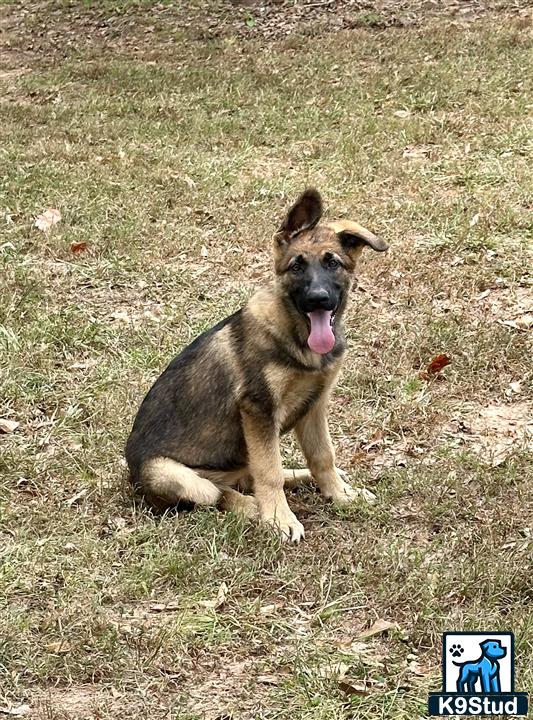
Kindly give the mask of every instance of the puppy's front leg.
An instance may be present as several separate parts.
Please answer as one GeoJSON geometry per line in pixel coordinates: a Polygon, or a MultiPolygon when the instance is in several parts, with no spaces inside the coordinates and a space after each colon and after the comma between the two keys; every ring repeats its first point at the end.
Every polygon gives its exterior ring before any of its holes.
{"type": "Polygon", "coordinates": [[[314,404],[310,410],[297,424],[295,428],[296,434],[307,462],[310,471],[324,496],[337,502],[351,502],[355,497],[355,493],[352,487],[342,479],[335,465],[335,456],[327,420],[327,414],[328,396],[325,394],[314,404]]]}
{"type": "Polygon", "coordinates": [[[248,464],[254,485],[254,493],[262,520],[278,528],[286,539],[298,543],[304,536],[304,529],[289,507],[283,490],[284,478],[279,443],[279,434],[278,429],[271,418],[258,413],[241,410],[244,434],[248,452],[248,464]]]}

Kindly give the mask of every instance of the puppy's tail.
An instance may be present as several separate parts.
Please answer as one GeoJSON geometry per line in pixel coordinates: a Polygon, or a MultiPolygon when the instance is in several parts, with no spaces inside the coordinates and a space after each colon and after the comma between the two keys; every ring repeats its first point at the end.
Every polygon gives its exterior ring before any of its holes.
{"type": "Polygon", "coordinates": [[[159,457],[146,462],[142,467],[140,473],[140,483],[142,491],[145,495],[147,500],[158,509],[162,510],[176,505],[181,501],[202,505],[216,505],[220,498],[221,492],[213,483],[197,474],[194,470],[169,458],[159,457]]]}

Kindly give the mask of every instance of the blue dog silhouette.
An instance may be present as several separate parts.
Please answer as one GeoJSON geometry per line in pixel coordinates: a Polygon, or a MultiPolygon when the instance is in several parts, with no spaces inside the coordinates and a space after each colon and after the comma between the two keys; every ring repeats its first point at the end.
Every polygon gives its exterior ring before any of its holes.
{"type": "Polygon", "coordinates": [[[469,661],[461,663],[453,661],[454,664],[460,668],[459,675],[457,682],[457,693],[476,693],[475,686],[479,678],[481,685],[481,692],[486,693],[496,693],[501,691],[500,678],[500,669],[498,660],[506,656],[507,649],[501,645],[500,640],[488,639],[480,644],[482,655],[477,661],[469,661]]]}

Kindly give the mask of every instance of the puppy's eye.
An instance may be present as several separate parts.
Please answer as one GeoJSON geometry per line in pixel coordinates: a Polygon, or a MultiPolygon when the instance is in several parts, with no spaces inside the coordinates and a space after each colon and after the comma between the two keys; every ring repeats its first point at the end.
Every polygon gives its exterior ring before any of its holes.
{"type": "Polygon", "coordinates": [[[300,262],[296,262],[291,265],[290,269],[292,273],[298,274],[302,272],[303,270],[303,266],[300,262]]]}
{"type": "Polygon", "coordinates": [[[327,267],[330,269],[335,269],[339,267],[340,265],[339,261],[338,261],[334,258],[330,258],[327,262],[327,267]]]}

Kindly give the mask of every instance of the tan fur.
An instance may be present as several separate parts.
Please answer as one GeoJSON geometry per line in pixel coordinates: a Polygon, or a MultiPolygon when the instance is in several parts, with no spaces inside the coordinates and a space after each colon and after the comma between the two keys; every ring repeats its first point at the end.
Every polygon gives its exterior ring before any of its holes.
{"type": "Polygon", "coordinates": [[[304,528],[289,508],[286,497],[283,491],[284,483],[284,476],[279,445],[279,436],[263,425],[261,421],[251,413],[243,412],[242,416],[245,439],[249,454],[249,469],[254,481],[254,493],[259,509],[261,519],[277,527],[280,532],[288,539],[297,542],[304,537],[304,528]]]}
{"type": "Polygon", "coordinates": [[[351,220],[343,219],[334,222],[330,222],[325,226],[336,234],[347,232],[364,239],[366,243],[374,247],[386,249],[387,246],[385,242],[376,236],[376,235],[365,228],[358,223],[351,220]]]}
{"type": "Polygon", "coordinates": [[[219,506],[223,511],[230,511],[244,516],[249,519],[255,519],[259,518],[259,511],[256,499],[250,495],[244,495],[234,489],[228,488],[223,491],[219,506]]]}
{"type": "Polygon", "coordinates": [[[236,470],[226,471],[205,469],[205,468],[198,469],[198,474],[202,477],[209,480],[219,488],[228,488],[239,487],[243,489],[249,488],[251,484],[251,480],[248,468],[247,467],[236,470]]]}
{"type": "Polygon", "coordinates": [[[228,327],[224,327],[217,333],[216,338],[210,351],[216,353],[219,357],[223,358],[230,367],[233,373],[237,370],[238,366],[235,360],[235,353],[231,341],[230,333],[228,327]]]}
{"type": "MultiPolygon", "coordinates": [[[[292,355],[301,363],[319,370],[321,366],[321,357],[307,349],[303,351],[294,345],[291,336],[292,327],[281,300],[283,289],[278,281],[271,285],[256,292],[252,297],[246,307],[246,313],[252,316],[258,324],[258,333],[270,334],[282,343],[290,344],[292,355]]],[[[306,324],[301,320],[302,333],[306,333],[306,324]]],[[[269,345],[268,337],[265,337],[265,348],[269,345]]]]}
{"type": "MultiPolygon", "coordinates": [[[[248,466],[236,471],[215,471],[203,469],[198,470],[198,474],[202,477],[208,479],[225,493],[225,489],[230,489],[238,488],[243,491],[247,492],[253,490],[253,481],[248,466]]],[[[309,470],[305,469],[287,469],[283,469],[284,486],[288,488],[293,488],[303,484],[309,484],[313,479],[309,470]]]]}
{"type": "Polygon", "coordinates": [[[305,469],[284,469],[283,472],[284,482],[284,486],[290,489],[311,483],[313,478],[309,470],[305,469]]]}
{"type": "Polygon", "coordinates": [[[352,253],[345,250],[339,240],[335,231],[328,226],[319,226],[316,228],[303,232],[287,246],[275,244],[275,266],[277,272],[283,272],[288,266],[291,260],[298,255],[308,256],[319,256],[327,252],[332,252],[339,256],[349,267],[353,267],[353,262],[351,258],[352,253]]]}
{"type": "Polygon", "coordinates": [[[297,424],[295,429],[298,440],[300,444],[310,471],[325,498],[340,502],[352,499],[354,495],[352,488],[342,479],[335,465],[335,454],[328,427],[327,416],[328,393],[326,393],[297,424]]]}
{"type": "Polygon", "coordinates": [[[193,470],[168,458],[161,457],[151,460],[143,466],[143,479],[147,490],[150,494],[153,502],[157,505],[159,500],[167,504],[175,504],[182,499],[201,505],[209,505],[216,504],[220,497],[220,492],[214,484],[199,475],[193,470]]]}
{"type": "Polygon", "coordinates": [[[314,374],[308,373],[304,375],[300,372],[288,370],[280,365],[272,364],[265,369],[265,376],[271,392],[275,399],[276,411],[276,424],[281,429],[297,409],[310,397],[320,381],[321,377],[318,373],[314,374]]]}

